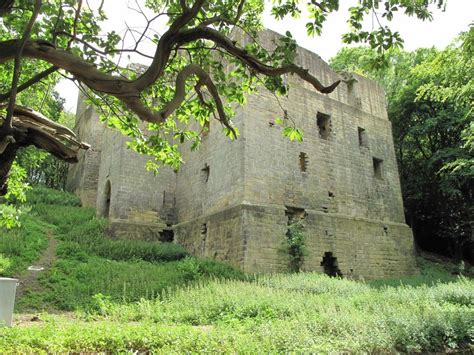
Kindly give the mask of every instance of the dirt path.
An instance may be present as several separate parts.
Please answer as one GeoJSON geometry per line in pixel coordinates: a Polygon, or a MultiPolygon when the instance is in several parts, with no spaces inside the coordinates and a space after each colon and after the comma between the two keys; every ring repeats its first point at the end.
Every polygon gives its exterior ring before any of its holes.
{"type": "Polygon", "coordinates": [[[46,249],[38,260],[34,262],[33,266],[36,268],[44,268],[40,271],[31,270],[27,270],[21,275],[20,280],[20,284],[17,289],[16,297],[19,301],[27,291],[32,292],[42,290],[38,280],[41,273],[43,273],[49,269],[54,263],[56,259],[56,251],[58,243],[53,233],[48,230],[47,233],[48,241],[48,245],[46,249]]]}

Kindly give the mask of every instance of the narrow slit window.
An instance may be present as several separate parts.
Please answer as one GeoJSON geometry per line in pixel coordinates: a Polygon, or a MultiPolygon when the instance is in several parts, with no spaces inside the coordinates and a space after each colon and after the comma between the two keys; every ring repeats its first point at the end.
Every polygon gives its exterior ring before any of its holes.
{"type": "Polygon", "coordinates": [[[308,157],[306,153],[302,152],[299,154],[299,158],[300,168],[301,172],[305,172],[307,171],[308,161],[308,157]]]}
{"type": "Polygon", "coordinates": [[[373,165],[375,179],[376,178],[380,180],[383,180],[383,160],[375,158],[373,158],[373,165]]]}
{"type": "Polygon", "coordinates": [[[359,146],[368,148],[368,139],[366,130],[364,128],[358,127],[358,132],[359,146]]]}
{"type": "Polygon", "coordinates": [[[210,167],[207,163],[203,166],[205,167],[201,169],[201,175],[204,182],[207,183],[209,179],[210,171],[210,167]]]}
{"type": "Polygon", "coordinates": [[[318,111],[317,116],[317,123],[320,137],[324,139],[328,139],[330,138],[331,130],[331,119],[329,115],[324,114],[318,111]]]}
{"type": "Polygon", "coordinates": [[[201,238],[201,254],[203,257],[206,253],[206,248],[208,233],[208,227],[206,223],[203,223],[201,226],[201,234],[200,232],[201,238]]]}

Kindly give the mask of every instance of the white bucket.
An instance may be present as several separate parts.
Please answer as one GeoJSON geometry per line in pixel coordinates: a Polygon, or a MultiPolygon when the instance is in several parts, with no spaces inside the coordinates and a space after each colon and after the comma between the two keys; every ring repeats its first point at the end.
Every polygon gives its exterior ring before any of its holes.
{"type": "Polygon", "coordinates": [[[16,292],[16,288],[18,283],[18,279],[8,278],[0,278],[0,326],[11,326],[16,292]]]}

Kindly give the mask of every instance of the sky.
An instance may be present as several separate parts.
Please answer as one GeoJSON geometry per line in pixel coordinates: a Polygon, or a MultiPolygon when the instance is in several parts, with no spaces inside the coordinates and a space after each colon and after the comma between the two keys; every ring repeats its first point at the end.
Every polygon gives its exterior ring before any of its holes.
{"type": "MultiPolygon", "coordinates": [[[[430,47],[434,46],[439,49],[443,49],[461,32],[467,30],[469,24],[474,22],[474,0],[447,0],[447,5],[445,13],[436,9],[433,14],[433,22],[422,21],[399,14],[395,16],[393,21],[389,23],[390,29],[399,31],[405,42],[404,49],[410,51],[423,47],[430,47]]],[[[331,15],[324,25],[322,35],[318,37],[308,37],[305,28],[305,18],[304,13],[299,20],[291,20],[277,21],[270,14],[270,7],[268,2],[263,18],[264,26],[282,34],[289,29],[299,45],[316,53],[327,61],[337,53],[344,45],[341,40],[341,35],[346,32],[348,28],[346,23],[348,16],[347,9],[355,4],[358,0],[341,0],[340,11],[331,15]]],[[[143,16],[129,8],[137,8],[135,0],[105,0],[104,7],[108,19],[103,28],[105,32],[114,30],[122,34],[127,25],[138,30],[143,27],[143,16]]],[[[66,99],[65,110],[75,112],[78,93],[78,89],[71,81],[64,79],[57,85],[56,89],[62,97],[66,99]]],[[[163,22],[153,22],[152,30],[162,33],[165,28],[163,22]]],[[[373,27],[373,19],[369,15],[364,22],[364,27],[369,30],[373,27]]],[[[140,49],[146,53],[153,54],[155,48],[150,45],[143,45],[140,49]]],[[[98,6],[101,0],[87,0],[91,7],[98,6]]],[[[133,57],[129,60],[148,64],[140,57],[133,57]]],[[[132,37],[128,36],[126,43],[132,44],[132,37]]],[[[151,12],[144,11],[151,17],[151,12]]],[[[144,0],[136,0],[141,4],[144,0]]]]}

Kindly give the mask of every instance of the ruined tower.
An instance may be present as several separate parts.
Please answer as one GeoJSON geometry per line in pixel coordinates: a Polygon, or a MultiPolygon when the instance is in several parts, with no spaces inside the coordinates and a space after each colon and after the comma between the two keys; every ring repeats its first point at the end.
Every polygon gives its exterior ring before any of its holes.
{"type": "MultiPolygon", "coordinates": [[[[302,270],[323,272],[355,278],[380,278],[412,273],[415,269],[413,237],[410,228],[405,224],[400,186],[390,124],[387,117],[384,90],[374,81],[355,75],[352,80],[342,84],[331,94],[324,95],[296,77],[288,77],[291,89],[288,97],[277,100],[272,94],[262,89],[259,93],[249,97],[246,106],[238,110],[233,122],[242,134],[233,142],[222,134],[219,122],[213,121],[200,149],[195,153],[183,148],[184,166],[177,172],[164,167],[157,176],[143,169],[147,158],[125,148],[126,137],[99,124],[93,109],[78,105],[77,130],[81,139],[93,144],[93,150],[86,153],[77,166],[70,169],[68,188],[76,193],[89,205],[94,196],[98,214],[110,218],[111,232],[115,237],[173,240],[195,255],[223,260],[250,272],[277,272],[288,270],[288,255],[285,247],[289,224],[296,216],[304,221],[305,254],[302,270]],[[287,109],[294,122],[305,133],[303,142],[292,142],[282,136],[282,127],[275,123],[275,117],[281,117],[280,104],[287,109]]],[[[298,48],[297,62],[325,83],[333,82],[340,77],[314,53],[298,48]]],[[[261,40],[268,43],[275,34],[264,31],[261,40]]]]}

